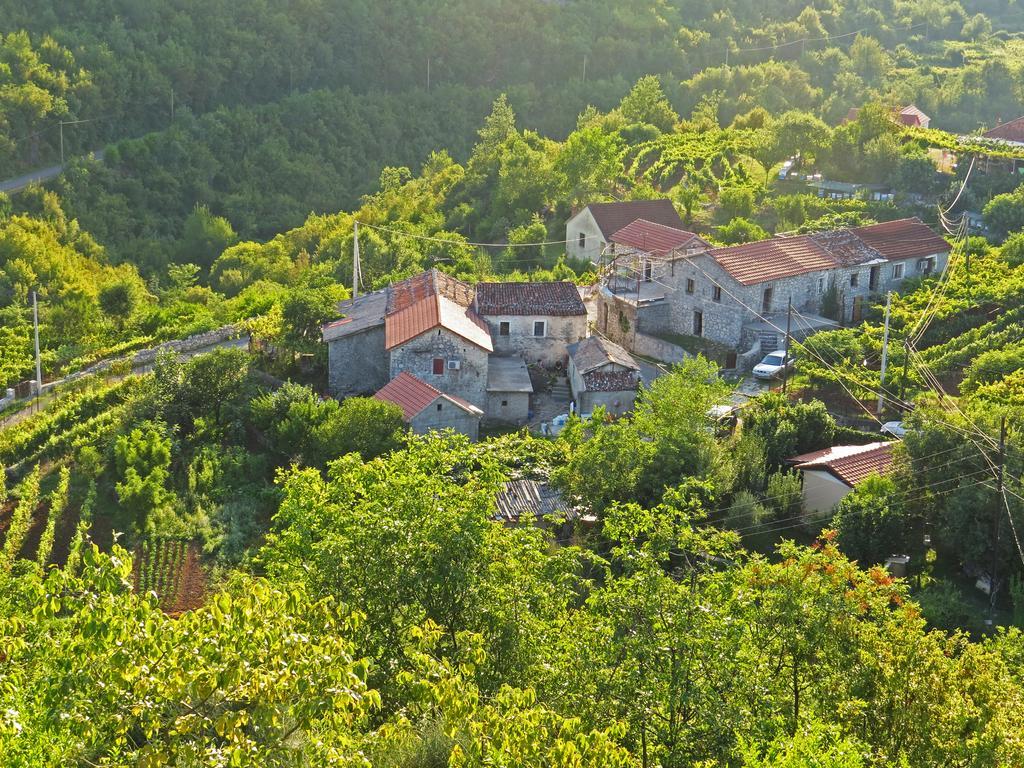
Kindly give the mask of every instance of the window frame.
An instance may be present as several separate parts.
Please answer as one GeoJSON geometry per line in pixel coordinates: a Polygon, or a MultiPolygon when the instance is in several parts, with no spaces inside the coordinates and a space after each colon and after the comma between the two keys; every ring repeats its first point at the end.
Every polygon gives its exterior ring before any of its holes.
{"type": "Polygon", "coordinates": [[[499,321],[498,336],[510,336],[510,321],[499,321]]]}
{"type": "Polygon", "coordinates": [[[434,357],[432,360],[432,372],[434,376],[443,376],[445,372],[447,363],[446,359],[442,357],[434,357]]]}
{"type": "Polygon", "coordinates": [[[892,265],[891,279],[895,281],[904,279],[905,273],[905,266],[903,262],[897,262],[892,265]]]}
{"type": "Polygon", "coordinates": [[[696,287],[695,279],[691,278],[686,278],[685,291],[688,295],[694,295],[696,287]]]}
{"type": "Polygon", "coordinates": [[[546,338],[547,320],[535,320],[533,323],[533,338],[546,338]],[[539,335],[537,332],[539,325],[542,331],[539,335]]]}
{"type": "Polygon", "coordinates": [[[714,302],[721,303],[722,301],[722,289],[720,285],[714,285],[712,288],[712,299],[714,302]]]}

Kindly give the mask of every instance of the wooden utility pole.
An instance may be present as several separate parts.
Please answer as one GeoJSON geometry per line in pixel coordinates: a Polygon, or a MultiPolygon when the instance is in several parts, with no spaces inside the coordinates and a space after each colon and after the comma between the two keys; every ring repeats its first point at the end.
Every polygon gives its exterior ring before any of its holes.
{"type": "Polygon", "coordinates": [[[902,408],[905,401],[905,395],[907,383],[909,359],[910,357],[910,343],[908,338],[904,343],[905,356],[900,391],[900,407],[902,408]]]}
{"type": "Polygon", "coordinates": [[[426,90],[429,91],[430,89],[430,80],[431,70],[430,72],[431,62],[429,56],[426,61],[426,90]]]}
{"type": "Polygon", "coordinates": [[[1006,418],[1004,414],[1001,419],[997,475],[997,498],[994,510],[991,573],[989,587],[989,624],[994,625],[997,594],[999,548],[1001,530],[1001,519],[1005,504],[1004,489],[1005,448],[1006,434],[1006,418]]]}
{"type": "Polygon", "coordinates": [[[38,314],[37,301],[37,292],[33,290],[33,312],[34,334],[35,365],[36,369],[36,410],[38,410],[42,384],[41,371],[41,363],[39,339],[38,314]]]}
{"type": "Polygon", "coordinates": [[[174,90],[172,87],[170,90],[170,120],[172,124],[174,120],[175,110],[175,97],[174,90]]]}
{"type": "Polygon", "coordinates": [[[786,333],[784,345],[783,376],[782,392],[785,395],[787,391],[788,382],[789,356],[791,333],[792,305],[791,294],[788,300],[787,319],[786,333]]]}
{"type": "Polygon", "coordinates": [[[884,329],[880,375],[880,390],[878,399],[877,412],[881,416],[884,406],[884,389],[888,357],[888,350],[890,319],[891,292],[887,292],[884,322],[884,329]]]}
{"type": "Polygon", "coordinates": [[[60,163],[63,168],[64,165],[64,148],[63,127],[65,123],[62,119],[59,123],[60,129],[60,163]]]}
{"type": "Polygon", "coordinates": [[[361,274],[359,244],[359,238],[358,221],[354,221],[353,252],[353,275],[352,298],[354,302],[358,295],[361,274]]]}
{"type": "Polygon", "coordinates": [[[585,85],[586,80],[587,60],[587,56],[585,53],[583,56],[583,68],[582,81],[585,85]]]}

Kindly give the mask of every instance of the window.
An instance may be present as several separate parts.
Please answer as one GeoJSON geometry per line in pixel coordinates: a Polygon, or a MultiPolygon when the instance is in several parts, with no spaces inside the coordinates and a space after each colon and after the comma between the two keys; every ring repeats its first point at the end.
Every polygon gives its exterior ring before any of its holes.
{"type": "Polygon", "coordinates": [[[859,281],[859,277],[858,273],[852,273],[850,276],[850,287],[854,288],[858,287],[859,281]]]}
{"type": "Polygon", "coordinates": [[[436,409],[438,412],[442,411],[442,403],[437,403],[436,409]]]}
{"type": "Polygon", "coordinates": [[[510,321],[499,321],[499,336],[506,336],[510,335],[510,321]]]}
{"type": "Polygon", "coordinates": [[[544,337],[546,334],[546,321],[534,321],[533,335],[536,337],[544,337]]]}
{"type": "Polygon", "coordinates": [[[578,236],[578,244],[580,249],[586,248],[586,235],[584,232],[580,232],[578,236]]]}
{"type": "Polygon", "coordinates": [[[918,271],[924,274],[929,274],[933,271],[935,263],[934,258],[929,257],[918,260],[918,271]]]}
{"type": "Polygon", "coordinates": [[[652,282],[652,262],[648,260],[643,260],[643,273],[645,282],[652,282]]]}
{"type": "Polygon", "coordinates": [[[818,282],[818,293],[821,294],[824,292],[824,279],[819,277],[818,282]]]}
{"type": "Polygon", "coordinates": [[[762,301],[762,313],[767,313],[771,311],[771,307],[773,288],[770,286],[764,289],[762,301]]]}
{"type": "Polygon", "coordinates": [[[508,405],[508,401],[506,400],[502,400],[501,402],[501,406],[503,407],[507,407],[508,405]]]}
{"type": "Polygon", "coordinates": [[[445,368],[445,360],[442,358],[434,358],[432,362],[433,372],[434,375],[443,375],[445,368]]]}
{"type": "Polygon", "coordinates": [[[702,336],[703,332],[703,313],[700,311],[695,311],[693,315],[693,336],[702,336]]]}
{"type": "Polygon", "coordinates": [[[689,277],[686,281],[686,293],[692,295],[695,291],[695,280],[689,277]]]}
{"type": "Polygon", "coordinates": [[[892,270],[892,280],[899,280],[903,278],[904,274],[904,264],[898,263],[893,265],[892,270]]]}
{"type": "Polygon", "coordinates": [[[721,303],[722,298],[722,291],[721,286],[715,285],[712,290],[712,295],[713,301],[721,303]]]}

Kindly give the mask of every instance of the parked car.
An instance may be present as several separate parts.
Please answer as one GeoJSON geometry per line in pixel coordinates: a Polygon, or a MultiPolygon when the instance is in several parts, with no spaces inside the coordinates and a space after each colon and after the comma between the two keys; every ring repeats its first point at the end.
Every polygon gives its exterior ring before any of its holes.
{"type": "Polygon", "coordinates": [[[784,370],[792,368],[796,360],[791,356],[788,359],[784,351],[779,350],[766,355],[759,364],[754,367],[752,372],[755,378],[763,380],[769,380],[777,378],[781,376],[784,370]]]}
{"type": "Polygon", "coordinates": [[[898,438],[902,438],[907,434],[907,430],[902,421],[888,421],[882,425],[880,430],[882,434],[890,435],[898,438]]]}

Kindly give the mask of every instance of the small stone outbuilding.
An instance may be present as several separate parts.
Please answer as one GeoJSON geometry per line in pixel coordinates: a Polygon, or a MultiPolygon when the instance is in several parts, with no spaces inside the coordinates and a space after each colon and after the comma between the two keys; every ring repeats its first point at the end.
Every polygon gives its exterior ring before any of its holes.
{"type": "Polygon", "coordinates": [[[893,444],[889,442],[878,442],[865,445],[836,446],[791,458],[786,462],[802,473],[804,510],[809,513],[826,513],[831,510],[862,481],[872,474],[884,475],[891,471],[893,464],[893,444]]]}
{"type": "Polygon", "coordinates": [[[632,410],[641,379],[640,366],[624,348],[601,337],[592,336],[570,347],[569,374],[569,383],[580,414],[592,413],[597,406],[603,406],[610,415],[618,417],[632,410]]]}
{"type": "Polygon", "coordinates": [[[403,417],[414,433],[420,435],[437,430],[451,429],[467,436],[474,441],[478,438],[480,421],[484,414],[482,410],[462,398],[439,391],[429,384],[406,372],[402,372],[373,396],[378,399],[398,405],[403,410],[403,417]]]}
{"type": "Polygon", "coordinates": [[[493,356],[489,359],[486,417],[489,421],[518,425],[526,423],[530,414],[530,398],[534,391],[528,368],[522,359],[514,356],[508,357],[493,356]]]}

